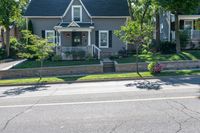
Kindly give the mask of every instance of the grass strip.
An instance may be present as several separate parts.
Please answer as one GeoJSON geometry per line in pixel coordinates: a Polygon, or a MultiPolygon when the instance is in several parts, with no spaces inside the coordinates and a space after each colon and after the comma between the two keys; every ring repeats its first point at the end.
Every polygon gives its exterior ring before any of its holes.
{"type": "MultiPolygon", "coordinates": [[[[4,80],[0,80],[0,84],[1,86],[6,85],[15,85],[30,84],[47,83],[45,84],[52,83],[63,83],[68,82],[85,81],[94,81],[111,80],[129,79],[134,79],[141,78],[136,74],[138,73],[118,73],[114,74],[98,74],[82,76],[72,76],[54,77],[45,77],[40,80],[39,78],[32,78],[16,79],[4,80]]],[[[147,78],[150,77],[154,77],[156,78],[164,76],[185,76],[196,75],[200,75],[200,70],[178,70],[176,71],[165,71],[159,74],[153,75],[149,72],[141,72],[141,74],[142,76],[147,78]]]]}

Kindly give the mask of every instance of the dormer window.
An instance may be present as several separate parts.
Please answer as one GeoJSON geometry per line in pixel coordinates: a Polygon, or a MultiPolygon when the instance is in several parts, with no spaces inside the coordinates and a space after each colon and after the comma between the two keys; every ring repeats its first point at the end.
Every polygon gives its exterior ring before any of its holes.
{"type": "Polygon", "coordinates": [[[78,22],[82,22],[82,6],[72,6],[72,21],[78,22]]]}

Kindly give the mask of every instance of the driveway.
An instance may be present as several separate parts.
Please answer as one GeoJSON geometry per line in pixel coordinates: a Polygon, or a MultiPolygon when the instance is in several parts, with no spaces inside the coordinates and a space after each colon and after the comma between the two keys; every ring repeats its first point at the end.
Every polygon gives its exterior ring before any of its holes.
{"type": "Polygon", "coordinates": [[[200,82],[200,77],[188,77],[186,78],[176,78],[160,79],[144,81],[137,80],[135,81],[127,81],[87,83],[63,84],[49,85],[6,87],[0,87],[0,132],[5,133],[88,133],[200,133],[200,82]],[[150,84],[160,87],[153,88],[147,86],[150,84]],[[139,85],[143,84],[146,83],[146,87],[139,85]]]}

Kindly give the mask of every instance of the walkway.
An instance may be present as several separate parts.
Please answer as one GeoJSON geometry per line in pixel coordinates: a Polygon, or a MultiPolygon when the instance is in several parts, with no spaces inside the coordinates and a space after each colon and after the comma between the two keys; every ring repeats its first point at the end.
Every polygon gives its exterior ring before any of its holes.
{"type": "Polygon", "coordinates": [[[0,61],[0,71],[7,70],[8,70],[13,67],[17,65],[18,64],[19,64],[24,61],[26,60],[12,60],[14,61],[9,61],[1,63],[0,61]]]}

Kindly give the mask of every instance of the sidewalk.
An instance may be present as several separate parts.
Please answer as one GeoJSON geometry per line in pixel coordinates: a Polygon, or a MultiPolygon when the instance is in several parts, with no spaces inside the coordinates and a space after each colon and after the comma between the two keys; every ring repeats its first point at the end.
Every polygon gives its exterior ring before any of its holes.
{"type": "Polygon", "coordinates": [[[26,60],[12,60],[14,61],[3,62],[5,63],[0,63],[0,71],[8,70],[13,67],[23,62],[24,61],[26,60]]]}

